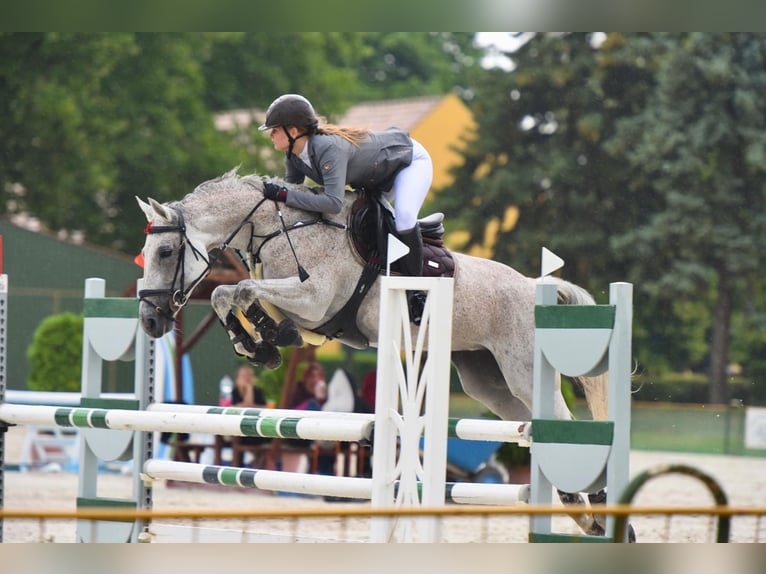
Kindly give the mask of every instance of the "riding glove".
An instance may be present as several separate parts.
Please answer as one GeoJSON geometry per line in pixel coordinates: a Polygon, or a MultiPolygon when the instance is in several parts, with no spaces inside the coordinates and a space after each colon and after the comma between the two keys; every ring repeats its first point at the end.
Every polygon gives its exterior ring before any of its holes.
{"type": "Polygon", "coordinates": [[[264,182],[264,189],[263,193],[265,198],[271,200],[285,202],[287,198],[288,191],[286,187],[270,182],[264,182]]]}

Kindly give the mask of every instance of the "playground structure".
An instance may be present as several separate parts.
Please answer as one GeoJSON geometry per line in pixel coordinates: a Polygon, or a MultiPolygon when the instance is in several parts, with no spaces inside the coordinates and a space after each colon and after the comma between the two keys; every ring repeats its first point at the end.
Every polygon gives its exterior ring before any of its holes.
{"type": "MultiPolygon", "coordinates": [[[[533,423],[522,421],[448,420],[449,352],[426,353],[426,349],[447,349],[451,331],[450,314],[438,311],[451,307],[451,280],[384,277],[381,301],[381,330],[378,369],[379,392],[374,416],[318,412],[190,407],[152,403],[154,383],[154,343],[137,327],[137,299],[104,298],[104,281],[95,278],[86,281],[82,403],[78,409],[4,404],[4,383],[0,388],[0,420],[13,424],[52,424],[83,427],[78,507],[151,508],[151,479],[167,478],[372,500],[373,509],[395,506],[439,507],[447,501],[475,504],[512,504],[531,501],[550,502],[550,486],[559,486],[561,479],[589,490],[607,483],[613,492],[612,482],[627,477],[629,418],[630,286],[612,287],[624,293],[600,315],[612,316],[612,326],[601,316],[592,338],[599,346],[594,363],[582,372],[592,372],[607,365],[613,382],[609,397],[624,396],[621,401],[610,399],[610,425],[594,427],[589,422],[572,422],[566,432],[579,444],[575,451],[552,430],[546,430],[544,391],[537,397],[533,423]],[[152,458],[151,432],[164,431],[333,440],[369,440],[374,427],[375,471],[372,479],[307,475],[156,460],[152,458]],[[533,445],[533,479],[531,499],[529,485],[445,483],[447,436],[476,440],[497,440],[527,444],[535,424],[543,430],[539,450],[533,445]],[[97,497],[98,460],[129,459],[134,459],[133,499],[119,500],[97,497]],[[128,401],[101,397],[101,361],[135,359],[135,397],[128,401]],[[405,291],[417,288],[429,292],[422,327],[413,334],[409,327],[405,291]],[[613,409],[623,408],[627,399],[627,419],[614,417],[613,409]],[[549,462],[558,455],[565,456],[569,466],[549,462]],[[621,378],[610,371],[617,368],[627,370],[621,378]],[[589,462],[580,473],[583,452],[589,462]]],[[[380,517],[373,521],[369,537],[373,541],[439,541],[439,522],[432,519],[380,517]]],[[[85,541],[140,541],[145,523],[88,520],[78,523],[78,539],[85,541]]],[[[536,386],[552,386],[560,356],[550,357],[550,348],[536,345],[536,386]]],[[[546,326],[541,341],[554,340],[573,325],[546,326]]],[[[530,540],[543,540],[551,528],[545,521],[534,522],[530,540]]],[[[542,279],[539,306],[549,308],[542,279]]],[[[574,338],[584,342],[582,324],[574,338]]],[[[579,345],[568,359],[582,355],[579,345]]]]}

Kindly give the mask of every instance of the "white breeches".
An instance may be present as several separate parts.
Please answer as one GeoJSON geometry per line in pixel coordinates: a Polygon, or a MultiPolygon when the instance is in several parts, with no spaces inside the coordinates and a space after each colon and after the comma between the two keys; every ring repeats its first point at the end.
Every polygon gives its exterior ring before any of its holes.
{"type": "Polygon", "coordinates": [[[420,209],[431,186],[433,175],[433,167],[431,158],[427,151],[419,142],[413,140],[413,156],[411,164],[399,172],[395,178],[392,190],[385,194],[386,199],[393,204],[397,231],[404,231],[413,228],[417,221],[420,209]]]}

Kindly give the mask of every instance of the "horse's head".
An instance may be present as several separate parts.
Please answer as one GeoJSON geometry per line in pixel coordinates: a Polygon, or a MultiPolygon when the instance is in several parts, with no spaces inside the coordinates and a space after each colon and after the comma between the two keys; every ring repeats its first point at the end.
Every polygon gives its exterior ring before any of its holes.
{"type": "Polygon", "coordinates": [[[176,314],[187,303],[189,295],[209,272],[209,262],[204,244],[199,239],[195,240],[193,230],[187,228],[182,212],[171,206],[161,204],[150,198],[148,204],[137,197],[138,204],[147,217],[146,240],[142,251],[144,262],[144,284],[138,295],[141,300],[139,316],[142,327],[151,337],[159,337],[170,331],[173,327],[176,314]]]}

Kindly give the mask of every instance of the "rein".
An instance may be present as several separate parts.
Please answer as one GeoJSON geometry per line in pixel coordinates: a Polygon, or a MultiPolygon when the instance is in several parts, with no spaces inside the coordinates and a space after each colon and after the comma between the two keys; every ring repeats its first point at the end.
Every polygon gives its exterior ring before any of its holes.
{"type": "Polygon", "coordinates": [[[260,251],[269,240],[284,234],[297,264],[299,277],[302,282],[308,279],[309,275],[299,262],[288,231],[319,223],[327,224],[340,229],[347,229],[346,225],[323,219],[322,217],[307,222],[299,221],[287,227],[281,209],[277,204],[277,212],[282,228],[261,237],[255,234],[251,218],[267,199],[261,198],[230,235],[226,239],[219,250],[208,258],[191,244],[186,233],[186,228],[182,212],[173,209],[179,221],[176,225],[154,226],[149,222],[145,230],[145,234],[178,233],[182,235],[176,267],[170,289],[143,289],[138,292],[139,299],[153,307],[156,313],[170,320],[174,320],[176,316],[188,302],[190,293],[199,285],[227,249],[234,238],[249,222],[251,226],[251,235],[248,250],[256,261],[260,260],[260,251]],[[202,272],[184,289],[185,279],[185,251],[187,243],[190,246],[196,259],[202,258],[206,265],[202,272]],[[167,307],[164,307],[148,299],[151,297],[168,295],[167,307]],[[263,239],[254,250],[253,238],[263,239]],[[178,280],[179,286],[175,288],[178,280]]]}
{"type": "Polygon", "coordinates": [[[183,307],[188,303],[190,294],[208,274],[214,264],[222,255],[233,239],[249,221],[252,216],[267,199],[263,198],[255,205],[243,220],[224,242],[219,252],[208,258],[189,241],[182,212],[173,210],[178,217],[178,224],[167,226],[153,226],[150,222],[145,229],[145,234],[154,234],[176,232],[182,235],[176,267],[170,289],[143,289],[138,292],[139,299],[153,307],[156,312],[168,319],[173,320],[183,307]],[[185,250],[188,243],[196,259],[202,258],[206,265],[204,270],[184,289],[185,277],[185,250]],[[167,309],[148,299],[158,295],[168,295],[167,309]],[[179,278],[179,288],[176,290],[176,282],[179,278]]]}

